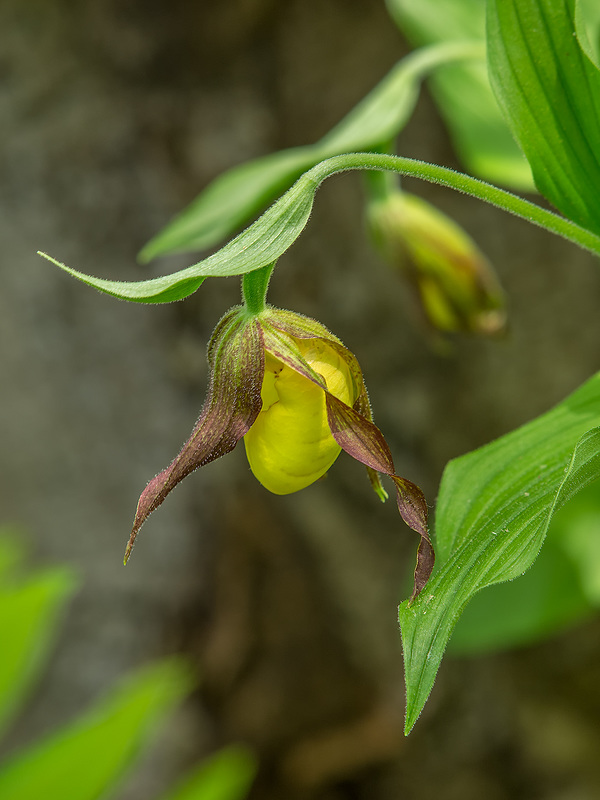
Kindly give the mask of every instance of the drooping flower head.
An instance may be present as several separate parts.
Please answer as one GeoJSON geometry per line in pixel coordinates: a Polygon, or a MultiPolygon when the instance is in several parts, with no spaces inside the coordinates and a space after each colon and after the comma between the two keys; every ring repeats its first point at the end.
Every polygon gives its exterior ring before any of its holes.
{"type": "Polygon", "coordinates": [[[127,560],[141,525],[179,482],[194,470],[230,452],[243,437],[251,470],[263,486],[276,494],[287,494],[305,488],[325,474],[342,450],[365,465],[373,488],[383,501],[387,498],[378,473],[389,475],[395,484],[399,511],[405,522],[421,536],[412,599],[422,590],[433,568],[434,555],[427,528],[427,508],[422,492],[415,484],[396,474],[390,451],[379,429],[374,425],[364,380],[357,359],[337,338],[318,322],[295,313],[266,306],[260,313],[250,314],[243,305],[230,310],[218,323],[208,346],[210,381],[207,398],[191,435],[171,464],[150,482],[140,497],[133,528],[125,556],[127,560]]]}
{"type": "Polygon", "coordinates": [[[368,223],[376,245],[385,259],[405,275],[416,294],[425,317],[432,327],[444,333],[460,332],[484,335],[498,334],[504,330],[506,322],[504,294],[492,266],[473,240],[458,224],[422,198],[400,190],[393,190],[384,196],[371,201],[368,210],[368,223]]]}

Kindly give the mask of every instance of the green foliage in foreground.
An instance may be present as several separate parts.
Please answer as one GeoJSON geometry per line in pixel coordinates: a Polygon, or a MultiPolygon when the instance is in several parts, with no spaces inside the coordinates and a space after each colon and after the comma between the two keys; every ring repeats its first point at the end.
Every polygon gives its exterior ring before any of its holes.
{"type": "MultiPolygon", "coordinates": [[[[93,800],[110,797],[158,727],[193,687],[193,680],[185,664],[180,659],[170,658],[136,671],[79,717],[22,752],[13,755],[0,764],[0,800],[32,800],[36,798],[56,798],[62,800],[93,800]]],[[[74,574],[66,568],[56,568],[23,575],[19,567],[23,554],[15,538],[5,534],[0,537],[0,637],[3,645],[0,663],[0,725],[4,729],[19,711],[40,674],[51,646],[57,635],[60,620],[77,584],[74,574]]],[[[243,800],[255,774],[255,760],[243,747],[229,747],[203,762],[162,800],[243,800]]]]}
{"type": "Polygon", "coordinates": [[[451,654],[472,655],[525,645],[541,640],[591,616],[600,609],[600,482],[596,482],[583,490],[553,517],[544,545],[532,568],[517,580],[495,585],[476,595],[466,608],[455,629],[449,644],[451,654]]]}
{"type": "MultiPolygon", "coordinates": [[[[448,640],[465,606],[483,588],[519,577],[530,567],[540,551],[553,513],[580,490],[600,476],[600,372],[581,388],[552,410],[521,428],[486,446],[450,462],[443,475],[437,507],[436,530],[438,569],[421,595],[412,604],[402,603],[399,614],[405,659],[407,694],[407,732],[412,728],[430,692],[448,640]]],[[[584,550],[578,554],[578,561],[588,558],[584,550]]]]}

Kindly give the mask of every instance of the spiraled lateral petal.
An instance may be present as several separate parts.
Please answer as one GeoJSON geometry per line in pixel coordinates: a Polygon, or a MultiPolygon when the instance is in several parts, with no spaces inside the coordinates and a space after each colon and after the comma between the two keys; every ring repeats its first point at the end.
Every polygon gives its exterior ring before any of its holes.
{"type": "MultiPolygon", "coordinates": [[[[352,408],[363,418],[374,425],[372,411],[364,378],[358,361],[354,354],[342,344],[333,342],[329,345],[336,350],[345,361],[353,377],[357,390],[357,396],[352,408]]],[[[388,499],[388,495],[381,482],[379,472],[368,464],[365,464],[368,476],[372,487],[382,502],[388,499]]]]}
{"type": "Polygon", "coordinates": [[[304,358],[295,342],[285,333],[263,320],[262,325],[262,331],[264,339],[264,347],[267,352],[286,365],[319,386],[326,393],[327,387],[324,378],[311,367],[304,358]]]}
{"type": "Polygon", "coordinates": [[[327,398],[328,419],[331,432],[338,444],[351,456],[376,472],[387,474],[394,482],[396,488],[398,508],[402,518],[409,527],[417,532],[421,538],[417,554],[413,591],[409,603],[416,598],[427,582],[433,569],[435,557],[428,531],[426,500],[420,488],[410,481],[395,474],[395,469],[390,450],[380,430],[357,411],[347,406],[328,393],[327,398]]]}
{"type": "Polygon", "coordinates": [[[160,505],[175,486],[194,470],[233,450],[255,421],[261,409],[261,387],[264,371],[264,352],[261,326],[257,319],[247,319],[238,308],[228,313],[218,324],[209,343],[208,354],[210,369],[210,381],[207,396],[199,418],[189,438],[171,464],[148,483],[139,500],[132,531],[125,554],[125,564],[128,559],[138,532],[145,520],[160,505]]]}

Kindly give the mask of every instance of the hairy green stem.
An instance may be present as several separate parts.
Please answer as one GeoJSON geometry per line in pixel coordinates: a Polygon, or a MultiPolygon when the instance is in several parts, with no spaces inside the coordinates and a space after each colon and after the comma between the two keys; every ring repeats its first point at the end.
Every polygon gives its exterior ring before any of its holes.
{"type": "Polygon", "coordinates": [[[255,315],[263,311],[265,307],[265,301],[270,279],[276,263],[273,263],[268,265],[247,273],[242,276],[242,297],[245,307],[249,314],[255,315]]]}
{"type": "Polygon", "coordinates": [[[559,215],[498,187],[477,179],[444,167],[408,158],[375,153],[353,153],[333,157],[321,162],[305,174],[304,178],[313,180],[317,186],[326,178],[343,171],[354,169],[387,170],[452,188],[482,200],[554,233],[600,256],[600,236],[559,215]]]}

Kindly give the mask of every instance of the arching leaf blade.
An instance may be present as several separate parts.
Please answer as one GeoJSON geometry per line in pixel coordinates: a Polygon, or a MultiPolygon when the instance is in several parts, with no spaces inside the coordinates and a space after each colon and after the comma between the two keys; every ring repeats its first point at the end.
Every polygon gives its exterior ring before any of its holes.
{"type": "Polygon", "coordinates": [[[242,275],[273,263],[287,250],[300,234],[308,221],[316,190],[322,179],[316,179],[309,170],[290,189],[255,222],[217,252],[195,264],[172,274],[148,280],[136,282],[112,281],[94,277],[69,267],[45,253],[38,253],[74,277],[100,291],[122,300],[141,303],[163,303],[183,299],[197,290],[205,278],[242,275]]]}
{"type": "Polygon", "coordinates": [[[550,412],[495,442],[451,462],[446,469],[441,483],[437,514],[438,570],[423,592],[412,605],[401,604],[399,614],[404,649],[407,692],[406,732],[412,728],[429,695],[446,646],[456,622],[469,600],[484,587],[518,577],[533,563],[543,542],[553,512],[578,491],[600,476],[600,373],[550,412]]]}

